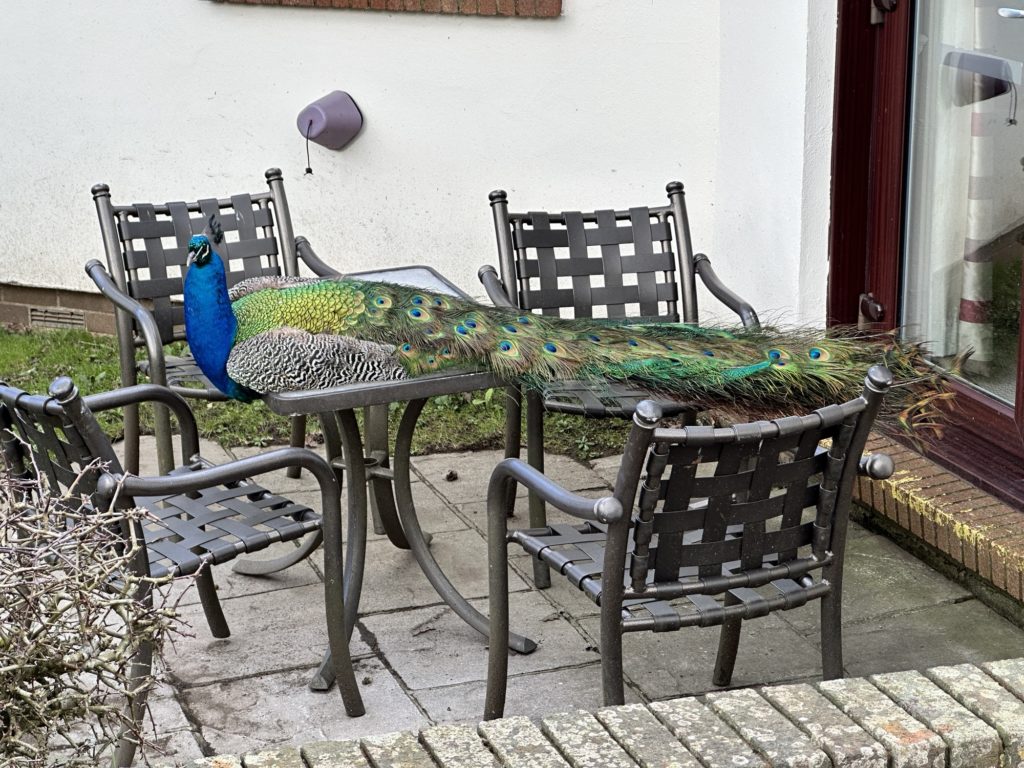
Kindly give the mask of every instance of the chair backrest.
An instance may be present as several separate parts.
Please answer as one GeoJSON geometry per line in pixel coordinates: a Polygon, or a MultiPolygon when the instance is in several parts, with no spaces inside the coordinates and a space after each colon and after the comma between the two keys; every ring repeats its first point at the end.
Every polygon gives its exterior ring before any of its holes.
{"type": "MultiPolygon", "coordinates": [[[[645,470],[632,523],[633,550],[627,565],[633,591],[644,592],[654,586],[660,597],[669,598],[691,593],[716,594],[738,587],[755,587],[783,577],[799,579],[800,575],[828,564],[833,547],[841,556],[854,481],[868,433],[892,378],[886,369],[876,365],[868,374],[863,395],[840,405],[830,405],[806,415],[718,428],[699,426],[649,431],[650,446],[645,460],[634,451],[634,469],[621,471],[616,494],[628,509],[634,498],[642,463],[645,470]],[[694,583],[679,584],[681,570],[697,578],[694,583]],[[810,544],[810,552],[798,550],[810,544]]],[[[625,552],[609,553],[605,568],[618,566],[620,580],[626,563],[625,552]]],[[[634,429],[635,438],[642,440],[641,430],[634,429]]]]}
{"type": "Polygon", "coordinates": [[[298,275],[295,240],[280,170],[273,168],[265,172],[269,190],[253,194],[241,194],[219,199],[209,198],[190,202],[146,203],[115,205],[111,202],[109,186],[97,183],[92,189],[105,249],[108,268],[118,288],[151,307],[163,343],[184,339],[183,281],[189,238],[207,229],[211,215],[217,215],[226,238],[217,249],[226,264],[229,287],[246,278],[267,275],[298,275]]]}
{"type": "Polygon", "coordinates": [[[92,499],[97,491],[97,481],[103,470],[119,474],[122,470],[112,445],[83,401],[70,379],[63,377],[51,384],[49,396],[32,395],[0,382],[0,439],[3,445],[3,459],[14,477],[45,479],[50,495],[68,495],[67,504],[80,505],[82,498],[92,499]]]}
{"type": "Polygon", "coordinates": [[[692,246],[682,183],[672,182],[667,185],[669,204],[658,207],[637,207],[626,210],[600,210],[592,212],[549,212],[509,213],[507,194],[499,189],[490,194],[499,252],[500,276],[510,293],[509,299],[522,308],[556,316],[631,318],[672,322],[697,322],[697,318],[692,246]]]}

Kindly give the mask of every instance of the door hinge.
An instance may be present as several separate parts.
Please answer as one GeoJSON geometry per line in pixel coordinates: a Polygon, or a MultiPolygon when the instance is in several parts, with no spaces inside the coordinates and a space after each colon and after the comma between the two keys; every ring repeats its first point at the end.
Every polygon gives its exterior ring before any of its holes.
{"type": "Polygon", "coordinates": [[[863,330],[871,330],[871,325],[877,323],[883,322],[885,318],[885,309],[883,305],[877,301],[873,293],[862,293],[859,298],[858,311],[858,329],[863,330]]]}
{"type": "Polygon", "coordinates": [[[884,23],[884,14],[894,12],[897,6],[897,0],[873,0],[870,10],[870,23],[874,25],[884,23]]]}

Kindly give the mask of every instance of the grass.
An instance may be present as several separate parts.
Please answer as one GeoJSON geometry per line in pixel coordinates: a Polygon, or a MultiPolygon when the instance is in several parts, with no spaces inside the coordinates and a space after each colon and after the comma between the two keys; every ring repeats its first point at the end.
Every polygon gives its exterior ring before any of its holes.
{"type": "MultiPolygon", "coordinates": [[[[0,379],[33,393],[45,393],[50,382],[57,376],[69,374],[84,394],[116,388],[120,381],[116,338],[79,331],[51,330],[20,331],[0,328],[0,379]]],[[[417,454],[496,448],[503,446],[504,398],[502,390],[489,390],[480,392],[436,397],[426,404],[414,437],[413,452],[417,454]]],[[[191,401],[202,437],[216,441],[223,446],[287,444],[289,432],[288,420],[268,410],[262,403],[210,403],[191,401]]],[[[615,419],[598,420],[549,413],[545,417],[546,450],[584,460],[621,452],[629,422],[615,419]]],[[[120,414],[100,414],[102,426],[113,437],[121,436],[120,414]]],[[[152,413],[142,408],[142,432],[152,432],[152,413]]],[[[393,407],[392,430],[397,428],[398,405],[393,407]]],[[[311,427],[310,438],[316,441],[315,425],[311,427]]]]}

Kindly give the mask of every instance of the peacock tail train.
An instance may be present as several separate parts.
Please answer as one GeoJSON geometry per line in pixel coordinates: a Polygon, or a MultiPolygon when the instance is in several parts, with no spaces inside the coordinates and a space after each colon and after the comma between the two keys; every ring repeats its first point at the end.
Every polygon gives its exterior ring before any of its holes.
{"type": "Polygon", "coordinates": [[[563,319],[495,307],[399,285],[346,279],[258,278],[241,283],[229,293],[238,327],[227,369],[230,378],[257,393],[337,385],[339,356],[349,361],[343,375],[349,380],[393,379],[420,375],[454,367],[481,366],[528,387],[541,387],[548,381],[567,379],[627,381],[665,397],[693,401],[732,418],[760,418],[814,408],[859,394],[867,368],[879,362],[889,367],[898,383],[887,416],[907,429],[939,429],[937,403],[950,397],[918,345],[900,343],[892,334],[868,340],[841,329],[824,338],[821,331],[705,328],[678,324],[619,324],[605,320],[563,319]]]}

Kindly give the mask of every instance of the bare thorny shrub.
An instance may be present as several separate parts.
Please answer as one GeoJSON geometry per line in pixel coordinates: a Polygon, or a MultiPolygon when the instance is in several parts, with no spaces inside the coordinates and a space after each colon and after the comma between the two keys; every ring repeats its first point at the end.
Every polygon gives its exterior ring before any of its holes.
{"type": "Polygon", "coordinates": [[[0,464],[0,726],[0,766],[35,767],[55,761],[62,765],[96,765],[102,752],[108,761],[121,734],[143,743],[142,733],[125,708],[126,697],[137,695],[153,683],[153,676],[133,678],[132,659],[139,647],[149,642],[157,658],[165,636],[175,627],[174,613],[158,580],[137,577],[130,566],[143,543],[122,536],[121,520],[143,520],[145,510],[97,512],[72,495],[54,496],[36,482],[17,479],[0,464]],[[152,604],[137,598],[141,588],[151,588],[152,604]]]}

